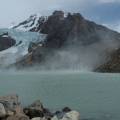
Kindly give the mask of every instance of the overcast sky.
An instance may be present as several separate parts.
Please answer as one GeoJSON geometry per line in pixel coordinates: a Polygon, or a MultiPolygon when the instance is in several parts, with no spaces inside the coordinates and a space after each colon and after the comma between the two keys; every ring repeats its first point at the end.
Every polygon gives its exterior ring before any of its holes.
{"type": "Polygon", "coordinates": [[[70,12],[79,12],[85,17],[98,23],[107,25],[119,31],[120,31],[120,0],[1,0],[0,7],[0,27],[9,27],[11,23],[18,23],[18,22],[23,20],[32,14],[39,13],[45,15],[50,14],[52,11],[57,10],[64,10],[70,12]]]}

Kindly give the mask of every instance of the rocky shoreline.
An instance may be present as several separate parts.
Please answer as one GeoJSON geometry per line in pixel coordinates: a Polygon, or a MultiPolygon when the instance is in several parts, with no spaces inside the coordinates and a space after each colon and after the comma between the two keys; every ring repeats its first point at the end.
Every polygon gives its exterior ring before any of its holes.
{"type": "Polygon", "coordinates": [[[7,95],[9,96],[4,96],[0,97],[0,120],[80,120],[80,113],[74,110],[72,110],[68,107],[66,107],[61,110],[55,111],[56,112],[51,112],[48,108],[44,108],[44,107],[40,100],[38,100],[34,102],[30,105],[26,107],[22,107],[21,103],[20,103],[18,95],[7,95]]]}

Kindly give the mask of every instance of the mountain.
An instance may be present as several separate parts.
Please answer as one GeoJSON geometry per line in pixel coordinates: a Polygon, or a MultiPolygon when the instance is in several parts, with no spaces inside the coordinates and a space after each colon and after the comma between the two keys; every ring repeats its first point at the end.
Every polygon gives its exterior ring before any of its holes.
{"type": "MultiPolygon", "coordinates": [[[[30,43],[28,50],[29,52],[22,60],[16,63],[17,66],[20,67],[37,65],[40,69],[88,69],[92,70],[97,66],[105,62],[107,52],[111,51],[116,48],[119,48],[120,44],[120,35],[118,32],[111,30],[106,27],[97,24],[91,21],[87,20],[79,13],[68,13],[66,16],[63,11],[54,11],[52,15],[48,16],[46,20],[44,16],[39,18],[40,19],[34,27],[30,27],[30,29],[27,28],[30,19],[26,20],[28,22],[22,22],[18,25],[12,28],[17,29],[18,29],[24,26],[26,26],[24,31],[32,31],[47,35],[45,40],[41,43],[42,42],[34,43],[35,42],[30,43]]],[[[29,18],[34,18],[33,16],[29,18]]]]}
{"type": "Polygon", "coordinates": [[[99,65],[99,66],[95,71],[99,72],[108,73],[120,73],[120,48],[119,48],[115,50],[114,50],[109,54],[108,55],[108,56],[105,62],[101,65],[99,65]]]}
{"type": "Polygon", "coordinates": [[[55,11],[51,16],[45,17],[38,14],[34,15],[32,15],[26,20],[22,22],[17,25],[11,27],[12,29],[16,29],[24,31],[29,31],[42,33],[48,35],[47,40],[48,43],[50,40],[50,44],[59,44],[58,47],[65,39],[65,41],[68,39],[73,39],[72,41],[73,43],[76,39],[77,40],[82,43],[79,44],[90,44],[96,42],[97,42],[102,39],[106,39],[108,40],[110,36],[111,39],[115,37],[118,39],[118,33],[107,28],[101,25],[97,25],[96,23],[89,21],[83,18],[83,16],[79,13],[72,13],[74,14],[68,13],[66,16],[63,11],[55,11]],[[104,34],[104,38],[103,36],[104,34]]]}
{"type": "Polygon", "coordinates": [[[47,19],[47,17],[43,16],[42,16],[39,14],[36,14],[32,15],[27,19],[20,23],[14,26],[12,26],[9,28],[21,30],[24,31],[38,32],[39,32],[41,27],[47,19]]]}

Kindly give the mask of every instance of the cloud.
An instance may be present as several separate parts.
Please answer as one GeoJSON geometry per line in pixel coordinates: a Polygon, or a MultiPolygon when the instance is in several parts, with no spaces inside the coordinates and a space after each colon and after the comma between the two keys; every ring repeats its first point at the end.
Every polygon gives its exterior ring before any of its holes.
{"type": "Polygon", "coordinates": [[[120,2],[120,0],[99,0],[99,2],[104,3],[111,3],[120,2]]]}
{"type": "Polygon", "coordinates": [[[118,21],[112,24],[106,24],[104,25],[116,31],[120,32],[120,21],[118,21]]]}
{"type": "Polygon", "coordinates": [[[17,22],[22,21],[22,20],[27,18],[30,15],[36,13],[40,13],[44,15],[46,14],[50,14],[52,11],[57,10],[64,10],[68,12],[79,12],[88,19],[90,19],[96,22],[104,24],[102,23],[106,22],[115,21],[119,19],[120,17],[120,16],[118,13],[118,12],[120,9],[120,0],[73,0],[75,1],[71,0],[1,0],[0,9],[0,17],[1,15],[0,23],[0,27],[8,27],[13,22],[17,22]],[[107,13],[109,12],[110,14],[107,13]]]}

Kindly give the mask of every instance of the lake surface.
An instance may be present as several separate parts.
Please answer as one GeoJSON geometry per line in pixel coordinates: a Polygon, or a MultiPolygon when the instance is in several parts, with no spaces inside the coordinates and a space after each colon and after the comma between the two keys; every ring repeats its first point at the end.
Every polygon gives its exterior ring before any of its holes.
{"type": "Polygon", "coordinates": [[[72,108],[72,109],[79,110],[82,118],[86,118],[89,120],[120,120],[120,74],[110,74],[88,73],[83,73],[76,71],[77,72],[69,71],[56,72],[52,71],[54,72],[0,72],[0,95],[4,95],[17,93],[19,95],[23,105],[27,105],[35,100],[39,99],[43,102],[45,106],[53,110],[60,109],[66,106],[68,106],[72,108]]]}

